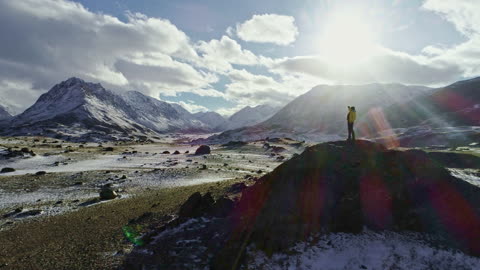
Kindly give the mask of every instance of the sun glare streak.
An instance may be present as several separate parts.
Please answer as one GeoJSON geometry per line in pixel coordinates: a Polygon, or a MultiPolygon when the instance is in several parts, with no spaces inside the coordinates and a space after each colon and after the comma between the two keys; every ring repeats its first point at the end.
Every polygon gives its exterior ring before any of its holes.
{"type": "Polygon", "coordinates": [[[366,136],[365,135],[370,137],[376,135],[374,134],[379,134],[381,137],[381,143],[390,149],[395,148],[400,146],[397,136],[394,131],[393,131],[389,122],[385,116],[382,109],[377,107],[369,110],[366,116],[367,122],[363,122],[359,128],[362,136],[366,136]]]}

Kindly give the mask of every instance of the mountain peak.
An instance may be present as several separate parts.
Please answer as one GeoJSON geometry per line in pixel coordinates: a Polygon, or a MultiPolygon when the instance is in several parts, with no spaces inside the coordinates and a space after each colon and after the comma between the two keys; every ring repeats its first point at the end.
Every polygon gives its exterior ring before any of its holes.
{"type": "Polygon", "coordinates": [[[78,84],[84,84],[85,82],[85,81],[79,78],[75,77],[72,77],[62,82],[61,85],[68,86],[72,86],[78,84]]]}

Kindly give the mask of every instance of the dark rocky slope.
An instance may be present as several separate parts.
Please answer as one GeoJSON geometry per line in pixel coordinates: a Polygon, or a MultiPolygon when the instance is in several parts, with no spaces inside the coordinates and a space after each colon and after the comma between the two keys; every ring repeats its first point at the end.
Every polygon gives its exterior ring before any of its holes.
{"type": "MultiPolygon", "coordinates": [[[[332,142],[320,144],[306,149],[302,154],[291,159],[260,179],[252,186],[243,190],[241,198],[236,204],[228,217],[211,219],[188,231],[188,239],[201,239],[199,244],[211,254],[216,254],[213,258],[205,257],[213,269],[237,269],[244,257],[246,246],[253,244],[270,254],[274,252],[284,250],[314,234],[336,232],[359,233],[366,227],[375,230],[412,231],[427,233],[440,243],[480,257],[480,188],[453,177],[438,161],[422,151],[414,150],[405,151],[387,150],[381,145],[366,141],[357,141],[354,145],[346,142],[332,142]]],[[[157,248],[150,246],[154,253],[141,261],[156,265],[168,265],[175,269],[173,262],[178,262],[179,258],[172,258],[167,251],[174,247],[163,247],[164,252],[157,252],[160,243],[169,237],[160,235],[156,238],[157,248]]],[[[134,269],[145,264],[136,262],[133,252],[128,265],[134,269]]],[[[479,168],[478,158],[471,163],[463,163],[479,168]]],[[[172,239],[181,243],[182,234],[177,234],[172,239]]]]}

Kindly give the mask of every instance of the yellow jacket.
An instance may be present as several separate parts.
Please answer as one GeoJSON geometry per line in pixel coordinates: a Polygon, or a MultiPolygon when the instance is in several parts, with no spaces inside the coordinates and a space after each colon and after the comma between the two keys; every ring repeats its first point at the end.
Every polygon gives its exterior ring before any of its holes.
{"type": "Polygon", "coordinates": [[[351,109],[350,110],[347,116],[347,121],[350,123],[354,123],[354,122],[356,119],[356,111],[355,111],[351,109]]]}

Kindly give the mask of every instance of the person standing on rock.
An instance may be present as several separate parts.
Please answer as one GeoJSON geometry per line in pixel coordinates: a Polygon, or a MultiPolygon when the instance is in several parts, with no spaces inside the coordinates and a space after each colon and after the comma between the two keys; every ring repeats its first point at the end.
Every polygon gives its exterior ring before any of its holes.
{"type": "Polygon", "coordinates": [[[348,141],[352,140],[355,141],[354,123],[356,119],[356,113],[355,108],[353,105],[352,107],[348,106],[347,122],[348,126],[348,141]]]}

